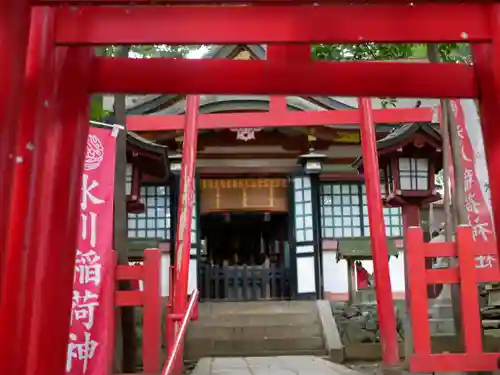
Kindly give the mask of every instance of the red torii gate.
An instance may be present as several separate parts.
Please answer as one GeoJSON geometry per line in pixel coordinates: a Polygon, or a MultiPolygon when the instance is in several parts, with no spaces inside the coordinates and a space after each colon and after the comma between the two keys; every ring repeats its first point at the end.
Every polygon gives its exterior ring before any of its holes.
{"type": "MultiPolygon", "coordinates": [[[[408,3],[394,0],[392,5],[357,5],[337,5],[335,0],[320,1],[321,7],[289,0],[252,1],[260,7],[215,7],[219,1],[199,1],[212,6],[187,6],[171,7],[152,6],[146,7],[129,6],[129,0],[0,0],[0,47],[3,53],[0,62],[0,195],[5,203],[0,212],[0,273],[2,284],[0,323],[4,340],[0,345],[0,358],[7,374],[63,374],[66,350],[74,256],[78,219],[78,195],[88,120],[89,94],[102,92],[137,93],[172,92],[182,94],[215,93],[222,94],[321,95],[460,98],[479,97],[488,166],[500,163],[498,115],[500,84],[498,74],[499,43],[498,6],[494,2],[449,4],[408,3]],[[146,60],[94,57],[90,45],[135,44],[319,43],[409,42],[432,43],[441,42],[472,42],[475,65],[452,64],[365,62],[328,62],[280,59],[265,61],[250,61],[150,59],[146,60]]],[[[384,297],[390,294],[387,268],[373,122],[369,100],[363,98],[360,103],[364,155],[385,363],[394,365],[398,360],[392,307],[384,297]]],[[[185,131],[182,192],[184,215],[191,218],[192,184],[196,137],[196,99],[191,96],[185,131]]],[[[485,370],[477,365],[483,360],[490,368],[497,356],[484,357],[477,340],[478,316],[469,316],[468,328],[472,329],[474,340],[458,362],[452,354],[440,362],[439,371],[464,370],[485,370]]],[[[178,257],[178,281],[182,287],[176,293],[177,311],[183,313],[185,306],[188,250],[178,257]]],[[[491,174],[490,181],[496,229],[500,234],[500,176],[491,174]]],[[[467,280],[468,291],[475,281],[469,262],[464,261],[457,279],[467,280]]],[[[458,258],[470,256],[470,245],[463,234],[458,244],[458,258]]],[[[436,358],[421,344],[416,350],[423,360],[436,358]]],[[[177,249],[189,247],[189,237],[179,240],[177,249]]],[[[150,0],[135,0],[134,5],[151,5],[150,0]]],[[[178,0],[161,3],[183,5],[186,1],[178,0]]]]}

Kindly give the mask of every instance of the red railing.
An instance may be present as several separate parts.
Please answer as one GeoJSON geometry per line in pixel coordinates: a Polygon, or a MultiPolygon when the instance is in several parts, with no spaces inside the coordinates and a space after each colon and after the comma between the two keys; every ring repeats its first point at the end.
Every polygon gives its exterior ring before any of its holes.
{"type": "Polygon", "coordinates": [[[476,268],[475,257],[483,255],[497,255],[495,243],[478,245],[474,240],[471,228],[467,226],[459,226],[456,233],[456,243],[424,243],[423,238],[423,233],[420,227],[413,227],[408,229],[407,247],[409,288],[409,293],[414,344],[414,353],[410,361],[410,370],[414,372],[469,372],[498,370],[499,366],[500,353],[484,353],[478,291],[478,282],[495,282],[500,281],[500,271],[498,267],[488,268],[476,268]],[[434,284],[456,284],[460,283],[462,325],[464,337],[465,353],[432,353],[430,331],[428,316],[427,286],[434,284]],[[437,257],[458,257],[458,266],[444,269],[426,269],[425,259],[437,257]]]}
{"type": "Polygon", "coordinates": [[[169,350],[169,357],[160,375],[180,375],[182,368],[182,357],[179,357],[183,345],[183,341],[189,321],[193,319],[197,307],[199,292],[196,288],[191,295],[187,306],[186,313],[182,316],[177,316],[171,313],[168,317],[172,324],[173,329],[176,321],[180,321],[180,325],[175,334],[172,347],[169,350]]]}
{"type": "Polygon", "coordinates": [[[181,322],[181,325],[179,329],[182,329],[184,320],[186,320],[184,331],[187,329],[187,322],[198,320],[198,303],[199,291],[195,289],[189,300],[186,314],[182,315],[174,314],[173,309],[175,286],[175,266],[169,266],[169,296],[167,305],[166,324],[166,336],[165,340],[166,344],[166,348],[168,355],[167,363],[165,365],[163,374],[167,369],[168,363],[173,362],[168,369],[168,375],[179,375],[182,371],[182,356],[179,357],[182,347],[182,339],[186,333],[184,332],[179,337],[179,330],[176,335],[176,322],[181,322]],[[190,306],[193,302],[193,307],[190,306]]]}

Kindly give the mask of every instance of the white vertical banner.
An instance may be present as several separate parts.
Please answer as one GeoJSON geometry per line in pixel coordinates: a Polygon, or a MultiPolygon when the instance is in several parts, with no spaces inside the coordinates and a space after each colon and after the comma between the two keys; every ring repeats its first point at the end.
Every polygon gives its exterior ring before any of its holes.
{"type": "MultiPolygon", "coordinates": [[[[459,99],[450,101],[457,125],[461,148],[461,152],[464,170],[465,207],[467,211],[469,223],[473,231],[473,237],[476,242],[495,242],[495,236],[493,223],[489,179],[480,120],[475,102],[471,99],[459,99]]],[[[477,268],[484,268],[493,267],[497,262],[493,256],[477,256],[477,268]]]]}

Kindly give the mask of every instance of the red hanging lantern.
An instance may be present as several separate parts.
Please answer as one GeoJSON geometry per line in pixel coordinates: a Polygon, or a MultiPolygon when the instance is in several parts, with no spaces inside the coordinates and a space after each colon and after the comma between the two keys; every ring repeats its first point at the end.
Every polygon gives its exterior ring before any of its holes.
{"type": "Polygon", "coordinates": [[[127,187],[128,192],[127,197],[127,212],[137,214],[141,213],[145,211],[145,205],[141,196],[141,187],[142,173],[138,166],[132,163],[131,168],[132,168],[131,175],[130,188],[127,187]]]}

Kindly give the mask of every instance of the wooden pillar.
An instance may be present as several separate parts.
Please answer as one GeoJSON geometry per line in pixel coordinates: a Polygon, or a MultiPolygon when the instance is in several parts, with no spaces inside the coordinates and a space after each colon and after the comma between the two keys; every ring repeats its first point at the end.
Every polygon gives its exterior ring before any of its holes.
{"type": "Polygon", "coordinates": [[[355,301],[356,293],[355,276],[356,278],[355,267],[355,263],[353,259],[351,258],[347,258],[348,283],[348,294],[349,298],[348,303],[352,305],[355,301]]]}
{"type": "Polygon", "coordinates": [[[418,205],[404,205],[402,208],[403,223],[404,239],[404,261],[405,283],[405,295],[406,309],[403,324],[405,341],[404,339],[404,344],[405,366],[409,368],[410,357],[413,353],[414,350],[413,345],[413,337],[410,317],[411,313],[410,296],[411,291],[409,285],[408,274],[409,276],[408,265],[409,258],[406,252],[408,248],[407,238],[408,238],[407,232],[409,227],[420,226],[421,221],[420,208],[418,205]]]}

